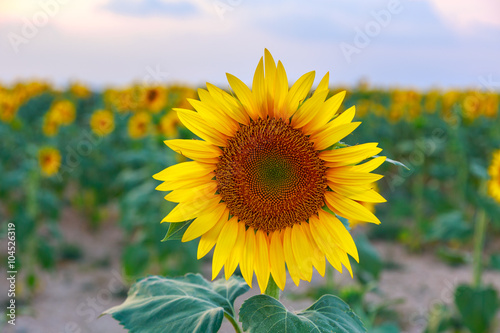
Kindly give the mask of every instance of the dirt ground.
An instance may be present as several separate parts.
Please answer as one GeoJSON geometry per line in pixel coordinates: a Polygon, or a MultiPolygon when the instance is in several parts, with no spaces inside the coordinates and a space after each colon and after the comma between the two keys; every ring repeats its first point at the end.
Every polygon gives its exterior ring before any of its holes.
{"type": "MultiPolygon", "coordinates": [[[[40,282],[34,297],[23,306],[18,308],[18,314],[15,326],[7,325],[0,327],[0,332],[33,333],[79,333],[96,332],[117,333],[126,331],[110,315],[98,318],[102,312],[110,307],[121,303],[124,299],[124,287],[120,272],[119,261],[124,240],[120,230],[114,222],[105,223],[97,234],[87,231],[84,219],[72,210],[66,210],[63,215],[61,227],[66,240],[83,248],[83,257],[81,261],[60,263],[55,273],[43,272],[39,274],[40,282]],[[107,266],[95,264],[103,261],[109,261],[107,266]]],[[[428,309],[439,304],[452,304],[454,287],[463,282],[470,282],[472,278],[472,268],[467,265],[453,268],[435,258],[432,253],[416,254],[408,253],[404,247],[395,243],[378,242],[374,244],[384,259],[397,265],[400,269],[383,271],[379,287],[385,298],[394,300],[401,299],[405,301],[395,306],[405,333],[418,333],[423,331],[428,319],[428,309]]],[[[298,311],[309,306],[313,300],[290,301],[285,295],[283,301],[289,309],[298,311]]],[[[485,272],[483,281],[493,284],[500,290],[500,272],[485,272]]],[[[303,292],[310,285],[302,281],[300,287],[296,287],[292,281],[287,281],[287,293],[303,292]]],[[[0,285],[0,304],[6,304],[7,281],[1,278],[0,285]]],[[[238,309],[244,299],[258,292],[255,288],[248,294],[241,297],[235,302],[238,309]]],[[[345,274],[335,278],[342,283],[350,283],[350,277],[345,274]]],[[[221,332],[234,332],[231,325],[224,321],[221,332]]],[[[316,273],[311,284],[320,284],[325,281],[316,273]]],[[[381,300],[379,296],[369,294],[369,300],[376,302],[381,300]]],[[[1,275],[6,276],[3,266],[1,275]]]]}

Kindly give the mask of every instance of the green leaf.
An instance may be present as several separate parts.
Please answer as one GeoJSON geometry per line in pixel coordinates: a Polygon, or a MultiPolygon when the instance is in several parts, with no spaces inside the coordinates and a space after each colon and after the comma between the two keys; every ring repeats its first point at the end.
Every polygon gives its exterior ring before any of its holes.
{"type": "Polygon", "coordinates": [[[478,333],[485,333],[489,331],[492,322],[499,307],[498,296],[496,290],[492,287],[484,287],[476,288],[466,285],[460,285],[455,291],[455,303],[461,315],[464,324],[471,332],[478,333]]]}
{"type": "Polygon", "coordinates": [[[247,291],[249,287],[242,278],[233,277],[227,281],[221,280],[210,283],[200,275],[190,273],[182,277],[176,278],[168,278],[157,276],[150,276],[140,280],[132,286],[124,303],[107,310],[104,314],[110,314],[131,332],[143,333],[156,332],[194,332],[204,333],[217,332],[221,325],[224,315],[234,318],[234,311],[233,304],[236,298],[247,291]]]}
{"type": "Polygon", "coordinates": [[[150,254],[147,248],[142,244],[133,244],[126,247],[123,253],[122,258],[122,263],[124,270],[125,274],[130,277],[136,277],[140,276],[145,271],[147,267],[149,262],[150,254]]]}
{"type": "Polygon", "coordinates": [[[187,221],[178,223],[170,223],[168,231],[162,242],[170,240],[181,240],[183,235],[185,231],[191,224],[194,220],[192,219],[187,221]]]}
{"type": "Polygon", "coordinates": [[[243,304],[240,310],[240,320],[243,325],[243,330],[250,333],[279,332],[293,333],[306,332],[315,332],[319,333],[326,332],[350,333],[367,332],[357,315],[353,313],[349,306],[338,297],[330,295],[323,296],[307,309],[296,314],[289,311],[278,300],[266,295],[257,295],[246,300],[243,304]]]}

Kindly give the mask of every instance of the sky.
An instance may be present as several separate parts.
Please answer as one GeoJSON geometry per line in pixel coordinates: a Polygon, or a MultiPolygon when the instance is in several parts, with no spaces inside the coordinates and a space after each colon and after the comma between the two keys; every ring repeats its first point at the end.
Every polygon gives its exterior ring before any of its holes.
{"type": "Polygon", "coordinates": [[[355,85],[362,80],[379,87],[436,88],[467,88],[500,91],[500,0],[374,0],[370,1],[352,0],[252,0],[0,0],[0,82],[5,84],[35,78],[46,79],[59,86],[78,81],[89,84],[96,89],[112,85],[121,86],[134,82],[153,84],[176,83],[203,85],[208,82],[227,87],[226,72],[234,74],[250,85],[256,66],[266,47],[284,65],[291,83],[304,73],[315,70],[317,82],[329,70],[332,85],[355,85]]]}

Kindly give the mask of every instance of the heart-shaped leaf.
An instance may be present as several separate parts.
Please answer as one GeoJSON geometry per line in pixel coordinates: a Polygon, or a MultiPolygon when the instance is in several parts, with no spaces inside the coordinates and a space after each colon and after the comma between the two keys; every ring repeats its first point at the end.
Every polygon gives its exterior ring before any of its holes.
{"type": "Polygon", "coordinates": [[[132,286],[124,303],[107,310],[104,314],[110,314],[131,332],[197,332],[202,333],[217,332],[221,325],[224,315],[234,318],[233,302],[237,297],[246,292],[249,288],[243,279],[237,277],[233,277],[227,281],[221,280],[210,283],[200,275],[191,273],[179,278],[168,278],[157,276],[150,276],[140,280],[132,286]]]}
{"type": "Polygon", "coordinates": [[[328,295],[323,296],[307,309],[296,314],[289,311],[278,300],[266,295],[257,295],[246,300],[243,304],[240,310],[240,320],[243,325],[243,330],[252,333],[276,332],[297,333],[306,332],[327,333],[364,333],[366,330],[361,321],[345,302],[336,296],[328,295]]]}

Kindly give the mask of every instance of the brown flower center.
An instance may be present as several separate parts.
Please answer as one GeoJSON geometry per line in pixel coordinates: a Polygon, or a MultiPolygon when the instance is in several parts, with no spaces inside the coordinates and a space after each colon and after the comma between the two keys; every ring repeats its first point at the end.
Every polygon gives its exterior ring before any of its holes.
{"type": "Polygon", "coordinates": [[[215,172],[219,192],[230,211],[231,215],[236,216],[248,226],[267,231],[282,229],[297,223],[305,221],[320,208],[324,205],[324,195],[326,188],[326,168],[323,161],[318,156],[318,152],[314,150],[313,145],[301,131],[293,128],[282,120],[273,119],[260,119],[247,125],[242,125],[232,138],[228,140],[228,145],[224,148],[215,172]]]}

